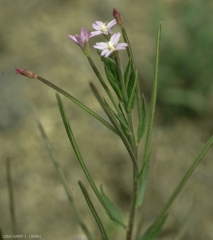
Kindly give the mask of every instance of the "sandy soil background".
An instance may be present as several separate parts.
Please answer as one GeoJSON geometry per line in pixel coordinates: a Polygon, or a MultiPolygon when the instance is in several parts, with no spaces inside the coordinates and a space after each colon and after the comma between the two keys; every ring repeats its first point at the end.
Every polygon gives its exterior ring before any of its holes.
{"type": "MultiPolygon", "coordinates": [[[[70,209],[65,193],[47,153],[42,139],[35,123],[31,103],[34,106],[52,144],[56,157],[64,169],[78,207],[86,222],[91,229],[98,231],[76,181],[81,180],[88,186],[86,179],[79,165],[67,138],[58,109],[54,91],[36,80],[31,80],[15,74],[14,67],[21,67],[31,70],[65,89],[99,114],[105,116],[90,90],[88,82],[92,81],[100,87],[89,65],[78,47],[68,39],[67,34],[77,34],[81,27],[91,28],[91,24],[96,20],[108,21],[112,19],[111,12],[113,7],[119,9],[125,20],[140,73],[149,56],[153,54],[155,47],[155,40],[156,32],[149,31],[149,26],[153,21],[153,14],[156,10],[156,6],[164,8],[177,1],[170,1],[110,0],[103,1],[99,0],[36,0],[32,1],[24,0],[0,0],[0,92],[0,144],[1,148],[0,173],[0,224],[3,234],[11,234],[11,227],[8,198],[8,187],[6,177],[6,158],[11,158],[15,197],[15,208],[19,234],[32,234],[41,235],[44,240],[73,239],[82,234],[70,209]]],[[[199,152],[212,133],[212,120],[208,118],[193,121],[182,117],[165,126],[158,119],[161,113],[158,108],[155,124],[155,131],[154,138],[157,146],[152,175],[151,188],[144,213],[144,228],[151,223],[182,176],[199,152]]],[[[99,186],[102,182],[106,191],[111,197],[120,210],[124,212],[124,217],[126,221],[130,204],[131,184],[131,163],[125,150],[119,139],[86,113],[63,97],[64,103],[77,141],[90,171],[99,186]]],[[[173,206],[163,234],[159,239],[173,239],[194,201],[193,210],[191,214],[186,235],[181,239],[194,240],[208,240],[213,239],[213,195],[212,191],[213,175],[213,149],[211,148],[183,190],[173,206]]],[[[122,230],[117,227],[114,231],[105,214],[91,193],[99,211],[110,232],[111,239],[120,239],[124,238],[122,230]]],[[[94,58],[100,68],[102,64],[93,52],[94,58]]],[[[149,102],[149,93],[146,98],[149,102]]],[[[157,24],[159,19],[156,19],[156,30],[157,24]]],[[[163,29],[167,30],[167,24],[163,29]]]]}

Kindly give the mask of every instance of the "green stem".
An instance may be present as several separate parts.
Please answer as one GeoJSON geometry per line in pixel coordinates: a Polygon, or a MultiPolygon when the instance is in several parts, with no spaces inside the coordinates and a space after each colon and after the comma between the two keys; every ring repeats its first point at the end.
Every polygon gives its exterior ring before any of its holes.
{"type": "MultiPolygon", "coordinates": [[[[135,214],[137,200],[138,190],[138,185],[137,174],[134,169],[133,172],[133,185],[132,200],[131,207],[130,211],[129,222],[126,239],[129,240],[131,240],[134,226],[135,214]]],[[[124,40],[128,45],[127,51],[129,58],[131,61],[132,70],[134,73],[135,74],[136,73],[136,69],[134,59],[132,52],[131,46],[127,35],[124,27],[121,27],[122,32],[124,40]]],[[[138,116],[141,116],[142,107],[141,105],[141,101],[140,90],[139,81],[137,81],[136,96],[137,106],[138,116]]],[[[137,155],[137,148],[135,139],[134,134],[132,123],[131,113],[128,113],[128,110],[127,113],[128,121],[131,126],[133,136],[131,137],[130,135],[132,145],[134,146],[134,150],[136,157],[137,155]]]]}
{"type": "Polygon", "coordinates": [[[116,130],[106,121],[101,117],[94,112],[90,109],[75,98],[64,90],[47,80],[39,76],[36,78],[45,84],[56,90],[56,91],[60,93],[75,103],[91,115],[98,120],[104,125],[112,131],[117,134],[116,130]]]}
{"type": "Polygon", "coordinates": [[[136,69],[135,64],[134,58],[131,47],[130,42],[128,38],[128,35],[127,34],[124,26],[121,27],[123,37],[125,42],[128,44],[127,51],[127,53],[130,60],[131,58],[131,61],[133,69],[136,69]]]}
{"type": "Polygon", "coordinates": [[[60,98],[60,95],[58,94],[56,94],[57,99],[63,122],[64,122],[64,126],[65,126],[68,137],[72,146],[83,171],[89,182],[94,192],[101,203],[105,205],[97,188],[87,168],[81,155],[80,151],[76,142],[70,125],[67,117],[64,110],[64,107],[60,98]]]}
{"type": "Polygon", "coordinates": [[[135,215],[137,199],[138,191],[138,186],[137,173],[134,168],[133,171],[133,184],[132,199],[130,213],[129,218],[129,222],[127,232],[126,238],[127,240],[131,240],[132,238],[133,229],[134,225],[135,215]]]}
{"type": "Polygon", "coordinates": [[[78,181],[78,183],[81,189],[87,203],[95,219],[101,233],[102,237],[103,240],[108,240],[108,238],[106,232],[100,219],[91,201],[88,193],[85,187],[81,181],[78,181]]]}

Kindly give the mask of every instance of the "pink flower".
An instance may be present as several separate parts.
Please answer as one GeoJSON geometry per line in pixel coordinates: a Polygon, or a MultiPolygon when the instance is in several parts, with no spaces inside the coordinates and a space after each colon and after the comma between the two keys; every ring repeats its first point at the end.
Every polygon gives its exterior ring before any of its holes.
{"type": "Polygon", "coordinates": [[[37,78],[37,75],[35,73],[22,68],[15,68],[16,72],[16,74],[20,74],[25,76],[29,78],[37,78]]]}
{"type": "Polygon", "coordinates": [[[125,48],[129,45],[126,43],[118,43],[120,39],[121,34],[120,33],[116,33],[112,35],[109,42],[104,42],[96,43],[96,45],[94,45],[94,48],[101,50],[102,50],[101,55],[102,56],[106,57],[106,58],[113,52],[117,50],[122,50],[127,49],[125,48]]]}
{"type": "Polygon", "coordinates": [[[67,36],[78,45],[81,47],[85,54],[88,54],[89,52],[89,38],[93,37],[92,36],[90,31],[87,31],[83,26],[81,29],[80,35],[76,34],[75,36],[69,35],[67,36]]]}
{"type": "Polygon", "coordinates": [[[92,26],[96,31],[91,32],[92,36],[94,36],[102,34],[109,35],[107,34],[112,34],[113,32],[111,28],[116,24],[116,20],[114,18],[113,20],[108,23],[108,22],[105,23],[101,21],[96,21],[96,22],[92,24],[92,26]]]}

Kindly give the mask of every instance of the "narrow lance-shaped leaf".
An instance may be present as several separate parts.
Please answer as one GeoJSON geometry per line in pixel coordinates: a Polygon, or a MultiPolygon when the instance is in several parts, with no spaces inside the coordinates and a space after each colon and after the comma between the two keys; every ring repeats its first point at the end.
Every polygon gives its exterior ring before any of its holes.
{"type": "Polygon", "coordinates": [[[127,84],[130,85],[132,85],[127,87],[131,89],[127,89],[128,93],[129,91],[130,93],[129,99],[127,107],[127,111],[131,111],[134,107],[134,105],[136,94],[136,90],[135,92],[136,88],[138,79],[137,75],[137,71],[135,71],[131,80],[131,84],[127,84]]]}
{"type": "MultiPolygon", "coordinates": [[[[154,81],[152,91],[151,104],[151,108],[148,121],[148,126],[145,143],[145,147],[144,151],[143,160],[142,169],[145,169],[147,171],[145,172],[146,180],[148,178],[149,168],[145,167],[147,164],[147,159],[149,159],[148,154],[149,156],[150,150],[150,146],[152,133],[154,118],[155,108],[156,104],[157,90],[158,74],[159,56],[160,46],[161,28],[161,23],[159,23],[157,38],[156,43],[156,55],[155,64],[154,77],[154,81]]],[[[143,193],[146,189],[146,181],[144,186],[143,184],[143,189],[142,187],[143,193]]],[[[137,203],[140,204],[140,202],[137,203]]]]}
{"type": "Polygon", "coordinates": [[[131,70],[131,60],[129,60],[126,68],[124,74],[124,79],[125,85],[127,88],[129,81],[129,79],[131,78],[129,78],[131,70]]]}
{"type": "Polygon", "coordinates": [[[106,60],[105,65],[107,65],[107,67],[108,67],[115,78],[116,79],[118,79],[118,75],[117,68],[115,60],[111,57],[105,58],[106,60]]]}
{"type": "Polygon", "coordinates": [[[100,188],[100,192],[103,200],[112,214],[113,214],[114,218],[119,219],[120,222],[123,222],[122,216],[121,215],[117,209],[114,205],[110,200],[106,194],[105,193],[101,184],[100,188]]]}
{"type": "Polygon", "coordinates": [[[142,109],[141,114],[142,112],[141,116],[139,116],[138,128],[137,135],[137,142],[139,143],[145,132],[146,128],[146,104],[145,99],[143,94],[142,97],[142,109]]]}
{"type": "Polygon", "coordinates": [[[159,23],[157,36],[156,45],[156,54],[155,63],[154,76],[154,80],[152,90],[151,104],[150,108],[150,112],[148,121],[148,125],[146,137],[144,153],[143,159],[145,159],[150,149],[150,146],[152,133],[154,118],[156,102],[157,94],[158,73],[159,60],[160,48],[161,32],[161,28],[162,24],[160,23],[159,23]]]}
{"type": "Polygon", "coordinates": [[[144,95],[142,95],[142,105],[141,103],[142,107],[142,111],[139,113],[141,113],[139,117],[138,115],[138,122],[139,120],[138,124],[137,137],[137,142],[139,143],[141,139],[144,135],[146,128],[146,105],[144,95]]]}
{"type": "Polygon", "coordinates": [[[165,223],[168,216],[168,214],[166,214],[160,219],[162,220],[158,222],[158,226],[157,224],[153,230],[152,228],[152,231],[148,229],[145,233],[141,238],[138,239],[141,240],[155,240],[157,236],[158,236],[162,229],[164,224],[165,223]]]}
{"type": "Polygon", "coordinates": [[[97,90],[94,84],[92,83],[90,83],[90,86],[95,96],[100,104],[107,115],[108,115],[107,110],[106,112],[106,107],[105,105],[109,106],[108,107],[116,118],[117,118],[121,125],[122,126],[126,129],[124,130],[127,131],[129,130],[129,127],[126,120],[123,112],[121,107],[120,106],[119,104],[120,112],[120,114],[116,114],[110,107],[106,101],[104,102],[97,90]]]}
{"type": "Polygon", "coordinates": [[[128,98],[127,90],[125,85],[123,73],[122,66],[119,56],[118,52],[115,56],[116,68],[117,68],[118,78],[117,78],[120,84],[120,89],[122,93],[122,101],[124,102],[125,108],[126,110],[127,106],[128,98]]]}
{"type": "Polygon", "coordinates": [[[120,111],[121,109],[121,115],[122,113],[121,117],[119,114],[117,118],[117,116],[115,117],[119,120],[120,124],[121,127],[124,133],[126,133],[126,137],[129,138],[129,134],[130,130],[128,123],[127,118],[125,111],[124,106],[122,102],[120,102],[119,105],[120,111]],[[123,124],[123,120],[125,123],[126,124],[123,124]]]}
{"type": "Polygon", "coordinates": [[[47,80],[39,76],[37,76],[37,79],[41,81],[45,84],[56,90],[56,91],[60,93],[72,101],[87,112],[92,116],[98,120],[104,125],[108,128],[115,133],[117,133],[116,132],[112,126],[105,120],[97,114],[94,112],[89,108],[78,100],[64,90],[47,80]]]}
{"type": "Polygon", "coordinates": [[[118,105],[121,112],[121,114],[127,125],[127,117],[125,112],[123,103],[121,102],[120,101],[119,105],[118,105]]]}
{"type": "Polygon", "coordinates": [[[149,162],[147,162],[146,166],[145,166],[143,174],[139,180],[139,185],[138,183],[139,187],[137,188],[139,188],[138,193],[136,206],[138,209],[141,205],[143,201],[146,189],[148,177],[149,169],[149,162]]]}
{"type": "Polygon", "coordinates": [[[100,194],[89,172],[87,168],[81,155],[80,151],[76,142],[72,131],[62,102],[59,94],[57,93],[56,95],[60,112],[62,117],[67,134],[74,151],[79,162],[92,188],[96,196],[106,211],[110,218],[112,220],[124,227],[124,224],[119,222],[119,220],[114,218],[110,211],[107,207],[100,194]]]}
{"type": "Polygon", "coordinates": [[[78,183],[84,196],[87,203],[92,213],[99,228],[103,240],[108,240],[108,238],[106,232],[100,219],[90,199],[87,191],[85,187],[81,181],[78,181],[78,183]]]}
{"type": "Polygon", "coordinates": [[[188,170],[183,177],[178,185],[175,189],[166,203],[160,212],[152,225],[150,226],[149,231],[151,232],[158,226],[159,222],[161,222],[167,212],[169,208],[172,204],[178,195],[195,169],[201,161],[204,156],[208,150],[213,144],[213,136],[212,136],[201,151],[198,156],[191,165],[188,170]]]}
{"type": "MultiPolygon", "coordinates": [[[[142,169],[139,175],[139,179],[140,178],[142,173],[143,173],[143,170],[147,164],[147,160],[150,153],[150,147],[152,132],[154,117],[156,101],[157,93],[158,72],[159,58],[160,46],[161,32],[161,28],[162,24],[160,23],[159,22],[158,29],[158,30],[156,42],[156,55],[155,60],[154,77],[154,81],[152,89],[152,94],[151,101],[150,112],[148,121],[148,125],[146,133],[146,137],[144,151],[142,162],[142,169]]],[[[140,122],[142,116],[142,112],[141,110],[142,108],[141,103],[141,99],[139,102],[140,94],[139,96],[139,91],[137,91],[137,97],[138,115],[139,120],[140,122]]],[[[137,205],[140,206],[142,202],[143,201],[139,199],[140,197],[136,200],[138,200],[137,205]]],[[[132,51],[129,51],[129,53],[132,57],[132,51]]],[[[135,66],[134,61],[133,63],[133,69],[135,66]]],[[[147,189],[143,189],[141,189],[144,191],[147,189]]],[[[124,30],[124,35],[126,34],[124,30]]],[[[139,88],[136,89],[139,90],[139,88]]],[[[143,217],[144,216],[140,217],[143,218],[143,217]]],[[[142,222],[141,220],[140,223],[142,222]]],[[[146,188],[146,184],[145,187],[146,188]]]]}
{"type": "Polygon", "coordinates": [[[150,151],[149,156],[148,154],[146,161],[145,159],[145,164],[143,164],[143,166],[139,174],[138,179],[138,189],[137,202],[136,207],[138,208],[142,205],[146,189],[148,178],[149,171],[150,165],[150,158],[152,153],[153,147],[150,151]]]}
{"type": "Polygon", "coordinates": [[[106,65],[105,66],[105,72],[108,80],[111,86],[115,92],[117,96],[121,101],[122,99],[122,93],[120,89],[120,85],[118,81],[115,78],[106,65]]]}

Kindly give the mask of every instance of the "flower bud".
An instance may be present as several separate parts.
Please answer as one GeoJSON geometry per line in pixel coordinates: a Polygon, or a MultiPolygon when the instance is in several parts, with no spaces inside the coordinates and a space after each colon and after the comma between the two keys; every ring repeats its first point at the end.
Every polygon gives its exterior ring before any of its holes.
{"type": "Polygon", "coordinates": [[[118,25],[121,27],[123,26],[123,21],[119,12],[114,8],[113,9],[113,15],[116,20],[118,25]]]}
{"type": "Polygon", "coordinates": [[[37,76],[34,72],[26,70],[27,69],[19,68],[15,68],[16,72],[16,74],[20,74],[25,76],[29,78],[37,78],[37,76]]]}

